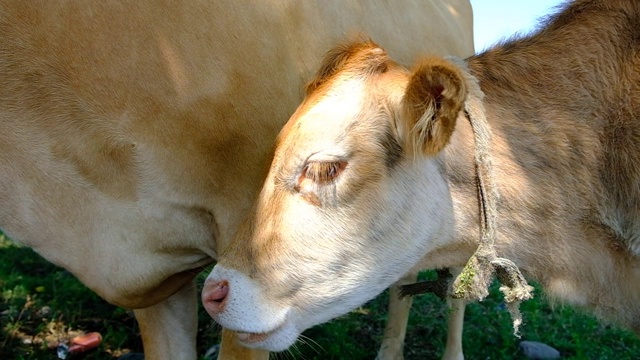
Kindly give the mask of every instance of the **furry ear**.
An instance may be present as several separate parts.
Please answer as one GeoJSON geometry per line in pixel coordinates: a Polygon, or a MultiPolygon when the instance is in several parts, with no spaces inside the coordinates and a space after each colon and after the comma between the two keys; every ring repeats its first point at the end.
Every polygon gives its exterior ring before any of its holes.
{"type": "Polygon", "coordinates": [[[399,126],[403,127],[402,136],[408,153],[417,156],[421,153],[428,156],[434,155],[441,151],[448,142],[453,131],[458,114],[463,108],[467,92],[466,85],[463,79],[461,71],[452,63],[438,57],[430,57],[423,60],[417,65],[410,77],[402,102],[402,113],[399,126]]]}
{"type": "Polygon", "coordinates": [[[388,60],[386,52],[371,40],[361,40],[353,42],[339,45],[329,51],[325,56],[319,69],[311,81],[309,81],[305,87],[306,96],[312,93],[334,75],[345,68],[349,66],[357,70],[373,72],[385,72],[388,60]]]}

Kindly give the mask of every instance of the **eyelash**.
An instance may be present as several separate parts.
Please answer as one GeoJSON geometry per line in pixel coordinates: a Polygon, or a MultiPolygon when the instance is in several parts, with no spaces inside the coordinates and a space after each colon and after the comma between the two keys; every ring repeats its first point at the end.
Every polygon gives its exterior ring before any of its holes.
{"type": "Polygon", "coordinates": [[[312,181],[318,184],[326,184],[332,181],[343,171],[346,166],[346,162],[330,161],[311,161],[305,165],[302,174],[303,177],[312,181]]]}

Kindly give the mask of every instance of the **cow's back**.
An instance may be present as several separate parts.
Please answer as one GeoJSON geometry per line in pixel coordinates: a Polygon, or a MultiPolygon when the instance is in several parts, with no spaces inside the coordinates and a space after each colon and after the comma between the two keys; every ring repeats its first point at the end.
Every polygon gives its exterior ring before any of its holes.
{"type": "Polygon", "coordinates": [[[189,271],[207,264],[216,256],[216,247],[228,240],[259,187],[274,137],[302,98],[302,88],[325,51],[336,42],[360,34],[370,36],[403,63],[410,63],[418,54],[430,52],[471,55],[471,9],[467,1],[436,2],[379,0],[362,3],[337,1],[234,1],[180,2],[145,1],[118,2],[6,1],[0,4],[0,128],[4,136],[0,146],[0,227],[12,238],[33,247],[50,260],[67,268],[106,299],[124,306],[141,307],[160,301],[193,276],[189,271]]]}

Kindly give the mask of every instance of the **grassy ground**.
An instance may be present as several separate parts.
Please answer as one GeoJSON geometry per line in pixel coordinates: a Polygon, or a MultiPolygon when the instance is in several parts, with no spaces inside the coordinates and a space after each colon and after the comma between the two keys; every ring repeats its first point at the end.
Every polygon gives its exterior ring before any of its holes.
{"type": "MultiPolygon", "coordinates": [[[[88,290],[67,272],[46,262],[29,249],[15,246],[0,235],[0,359],[55,359],[55,343],[82,332],[99,331],[105,339],[97,350],[76,358],[89,359],[113,359],[129,351],[140,352],[141,346],[137,326],[130,312],[107,304],[88,290]]],[[[535,299],[522,304],[525,323],[521,330],[523,340],[541,341],[558,349],[564,359],[640,359],[640,340],[632,333],[599,323],[593,318],[564,307],[551,308],[537,289],[535,299]]],[[[384,325],[387,297],[386,293],[355,311],[332,322],[309,330],[304,334],[310,340],[290,352],[275,355],[279,359],[374,359],[380,342],[384,325]]],[[[513,336],[509,315],[503,307],[497,290],[493,287],[490,299],[467,306],[464,336],[464,349],[467,359],[519,359],[518,344],[520,340],[513,336]]],[[[440,300],[429,294],[416,298],[412,311],[405,349],[405,359],[437,359],[444,348],[447,309],[440,300]]],[[[217,343],[219,330],[201,311],[198,342],[201,355],[209,345],[217,343]]]]}

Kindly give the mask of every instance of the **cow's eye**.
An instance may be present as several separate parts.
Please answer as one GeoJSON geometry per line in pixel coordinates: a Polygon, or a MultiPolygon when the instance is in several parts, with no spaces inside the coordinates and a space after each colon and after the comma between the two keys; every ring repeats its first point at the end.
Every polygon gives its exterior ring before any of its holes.
{"type": "Polygon", "coordinates": [[[325,206],[332,203],[335,199],[336,194],[335,189],[336,184],[335,179],[343,172],[347,165],[347,161],[329,160],[309,160],[305,165],[298,179],[297,183],[294,187],[294,191],[301,195],[304,200],[313,205],[318,206],[325,206]],[[332,187],[335,191],[329,191],[332,187]]]}
{"type": "Polygon", "coordinates": [[[312,181],[317,184],[326,184],[334,180],[345,168],[347,164],[345,161],[309,161],[305,166],[302,172],[301,177],[312,181]]]}

